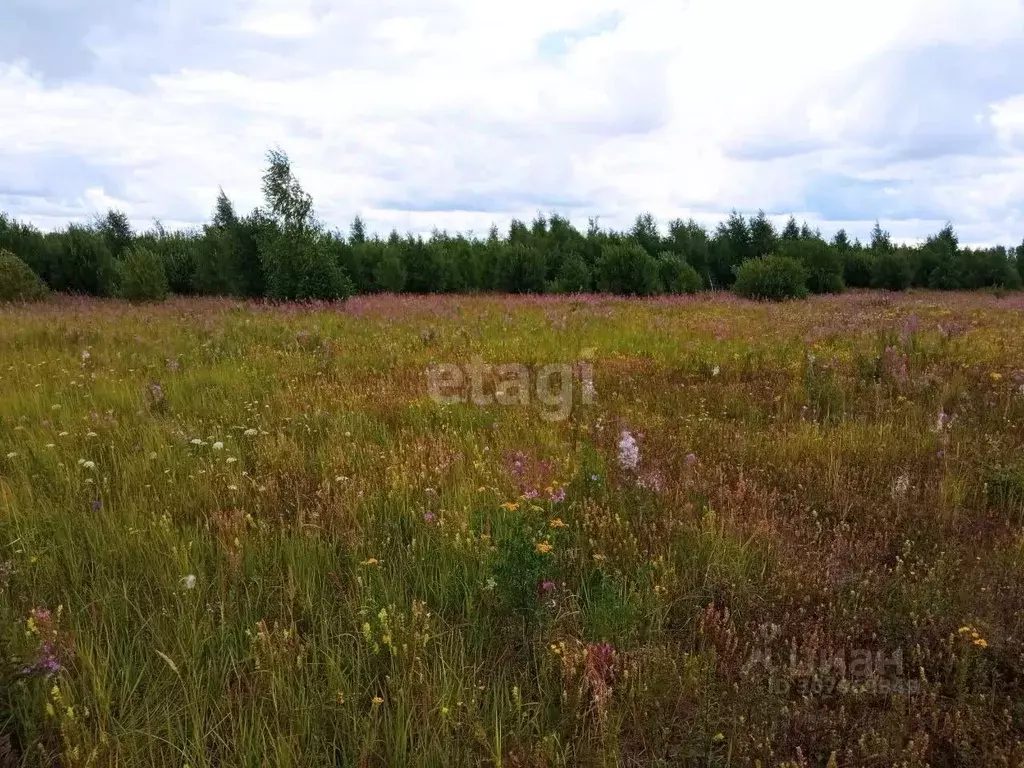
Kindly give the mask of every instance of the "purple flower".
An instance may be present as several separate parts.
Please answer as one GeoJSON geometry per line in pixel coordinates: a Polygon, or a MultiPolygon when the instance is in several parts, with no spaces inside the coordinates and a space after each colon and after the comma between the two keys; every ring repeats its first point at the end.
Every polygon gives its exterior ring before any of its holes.
{"type": "Polygon", "coordinates": [[[91,506],[94,511],[96,510],[100,510],[102,506],[102,505],[101,501],[97,499],[97,500],[92,501],[91,506]]]}
{"type": "Polygon", "coordinates": [[[545,592],[550,592],[556,589],[556,583],[550,580],[546,580],[541,583],[541,590],[545,592]]]}
{"type": "Polygon", "coordinates": [[[566,493],[564,488],[559,488],[553,492],[551,496],[551,501],[556,503],[564,501],[566,497],[566,493]]]}
{"type": "Polygon", "coordinates": [[[693,453],[689,453],[685,458],[685,464],[687,467],[691,467],[695,465],[698,461],[697,456],[693,453]]]}
{"type": "Polygon", "coordinates": [[[539,495],[538,491],[534,489],[531,489],[526,491],[523,495],[525,499],[530,500],[536,499],[539,495]]]}
{"type": "Polygon", "coordinates": [[[435,513],[429,511],[424,513],[423,518],[427,523],[433,523],[436,519],[435,513]]]}

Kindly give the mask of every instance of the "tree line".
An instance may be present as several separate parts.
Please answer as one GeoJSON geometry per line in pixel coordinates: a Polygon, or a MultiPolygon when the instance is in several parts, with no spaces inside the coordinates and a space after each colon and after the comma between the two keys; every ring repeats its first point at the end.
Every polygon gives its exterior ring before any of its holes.
{"type": "Polygon", "coordinates": [[[972,290],[986,287],[1021,288],[1024,276],[1024,247],[962,248],[951,223],[917,246],[897,245],[877,223],[866,244],[840,230],[830,239],[791,217],[780,232],[762,211],[748,217],[734,211],[712,231],[693,221],[672,220],[663,234],[651,213],[640,214],[628,231],[603,230],[593,218],[584,233],[560,214],[537,215],[530,224],[514,219],[504,236],[493,226],[485,238],[435,231],[427,238],[392,231],[387,237],[369,234],[358,216],[346,233],[326,227],[314,214],[312,200],[297,181],[286,153],[270,150],[263,179],[264,204],[241,216],[222,189],[209,224],[188,231],[167,231],[158,222],[148,232],[134,233],[125,212],[112,210],[88,225],[74,224],[47,234],[0,213],[0,248],[17,256],[54,291],[144,299],[168,294],[230,296],[278,300],[333,299],[373,292],[450,293],[493,291],[516,293],[597,292],[643,296],[735,287],[745,294],[773,298],[769,289],[744,289],[750,281],[797,285],[778,296],[838,292],[848,288],[972,290]]]}

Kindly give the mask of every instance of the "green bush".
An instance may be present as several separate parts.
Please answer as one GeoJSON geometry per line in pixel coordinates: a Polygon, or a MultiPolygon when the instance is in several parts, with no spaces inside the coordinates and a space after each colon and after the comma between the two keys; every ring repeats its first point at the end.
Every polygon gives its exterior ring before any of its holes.
{"type": "Polygon", "coordinates": [[[399,251],[398,247],[385,244],[381,246],[379,259],[373,269],[373,273],[376,284],[382,291],[392,293],[400,293],[405,287],[407,279],[407,272],[399,251]]]}
{"type": "Polygon", "coordinates": [[[0,301],[6,302],[13,301],[40,301],[48,295],[48,290],[44,283],[31,269],[27,264],[10,252],[5,250],[0,250],[0,301]]]}
{"type": "Polygon", "coordinates": [[[780,256],[789,257],[802,263],[807,271],[807,287],[813,293],[839,293],[845,289],[843,260],[838,250],[822,240],[814,237],[802,237],[795,240],[785,240],[780,247],[780,256]]]}
{"type": "Polygon", "coordinates": [[[875,259],[871,252],[861,248],[847,250],[843,257],[843,276],[845,284],[852,288],[869,288],[872,283],[875,259]]]}
{"type": "Polygon", "coordinates": [[[118,264],[118,296],[132,302],[161,301],[168,297],[169,287],[162,260],[151,250],[140,247],[136,247],[127,252],[126,256],[118,264]]]}
{"type": "Polygon", "coordinates": [[[914,275],[913,265],[901,253],[893,251],[883,251],[876,256],[873,267],[872,287],[895,291],[902,291],[909,287],[914,275]]]}
{"type": "Polygon", "coordinates": [[[672,294],[695,294],[703,288],[703,280],[698,272],[680,256],[667,252],[661,254],[659,260],[659,270],[661,282],[665,291],[672,294]]]}
{"type": "Polygon", "coordinates": [[[794,298],[804,298],[808,295],[807,278],[807,271],[801,262],[789,257],[770,255],[762,258],[750,259],[740,264],[735,270],[736,278],[732,289],[739,295],[753,299],[778,301],[794,298]]]}
{"type": "Polygon", "coordinates": [[[662,286],[657,260],[635,242],[624,243],[608,245],[603,248],[598,266],[598,287],[605,292],[623,295],[649,296],[658,292],[662,286]]]}
{"type": "Polygon", "coordinates": [[[557,291],[564,293],[583,293],[592,289],[592,279],[590,271],[586,263],[581,256],[575,253],[569,253],[563,258],[555,287],[557,291]]]}
{"type": "Polygon", "coordinates": [[[325,240],[316,233],[296,226],[267,232],[260,245],[260,252],[266,277],[268,298],[281,301],[328,300],[345,299],[352,295],[352,282],[346,273],[337,263],[325,240]]]}
{"type": "Polygon", "coordinates": [[[104,296],[112,295],[117,277],[117,267],[102,235],[94,230],[72,223],[59,237],[55,249],[55,258],[51,270],[49,283],[51,288],[57,291],[104,296]]]}

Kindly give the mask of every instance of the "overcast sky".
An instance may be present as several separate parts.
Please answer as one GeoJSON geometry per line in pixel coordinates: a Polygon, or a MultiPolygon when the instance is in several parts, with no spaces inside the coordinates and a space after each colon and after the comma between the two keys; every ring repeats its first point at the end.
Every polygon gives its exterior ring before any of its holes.
{"type": "Polygon", "coordinates": [[[625,226],[642,210],[652,211],[662,224],[677,216],[713,223],[732,209],[796,215],[830,234],[840,226],[864,238],[876,217],[899,239],[920,238],[952,219],[965,243],[1021,243],[1024,226],[1024,0],[522,0],[504,3],[477,0],[138,0],[1,0],[0,5],[0,209],[47,229],[118,206],[142,229],[158,218],[173,228],[207,221],[220,185],[244,212],[257,204],[264,153],[272,145],[282,146],[325,223],[345,228],[357,212],[377,231],[475,230],[555,209],[585,227],[588,215],[608,226],[625,226]]]}

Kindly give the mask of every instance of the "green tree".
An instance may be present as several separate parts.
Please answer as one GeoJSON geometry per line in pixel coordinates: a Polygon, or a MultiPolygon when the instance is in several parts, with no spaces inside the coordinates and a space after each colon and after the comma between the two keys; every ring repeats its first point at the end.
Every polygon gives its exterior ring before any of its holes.
{"type": "Polygon", "coordinates": [[[799,239],[801,235],[801,230],[794,216],[790,216],[785,227],[780,237],[784,240],[791,241],[799,239]]]}
{"type": "Polygon", "coordinates": [[[843,262],[838,252],[831,246],[822,240],[814,237],[802,238],[795,240],[783,240],[780,250],[780,255],[792,258],[800,262],[806,271],[808,289],[814,293],[841,293],[845,287],[843,275],[843,262]]]}
{"type": "Polygon", "coordinates": [[[584,293],[592,290],[592,278],[590,270],[582,256],[574,252],[570,252],[562,261],[559,274],[556,283],[556,290],[562,293],[584,293]]]}
{"type": "Polygon", "coordinates": [[[598,267],[597,284],[601,291],[622,295],[650,296],[662,290],[657,260],[649,254],[636,241],[628,240],[620,244],[612,244],[602,248],[601,259],[598,267]]]}
{"type": "Polygon", "coordinates": [[[662,242],[654,216],[649,211],[637,216],[629,235],[650,255],[654,257],[662,251],[662,242]]]}
{"type": "Polygon", "coordinates": [[[738,266],[736,270],[736,278],[733,289],[737,294],[751,299],[779,301],[794,298],[805,298],[808,294],[806,269],[799,260],[784,256],[770,255],[759,259],[749,259],[738,266]]]}
{"type": "Polygon", "coordinates": [[[267,283],[267,296],[279,300],[334,299],[347,297],[352,291],[352,282],[339,266],[325,234],[313,214],[312,198],[305,192],[292,172],[288,156],[278,148],[267,152],[268,165],[263,177],[264,214],[273,225],[265,227],[259,234],[259,250],[267,283]]]}
{"type": "Polygon", "coordinates": [[[755,257],[761,257],[778,251],[779,237],[773,224],[767,217],[763,210],[759,210],[756,216],[750,222],[749,228],[750,232],[750,256],[755,257]]]}
{"type": "Polygon", "coordinates": [[[111,295],[115,287],[116,277],[115,263],[102,234],[93,229],[71,223],[59,237],[59,248],[50,277],[50,285],[53,290],[102,296],[111,295]]]}
{"type": "Polygon", "coordinates": [[[163,264],[157,255],[148,249],[136,247],[129,250],[118,263],[118,296],[132,302],[163,301],[168,297],[169,288],[163,264]]]}
{"type": "Polygon", "coordinates": [[[127,214],[119,210],[111,209],[98,223],[98,228],[105,240],[109,251],[115,260],[121,260],[132,246],[134,235],[127,214]]]}

